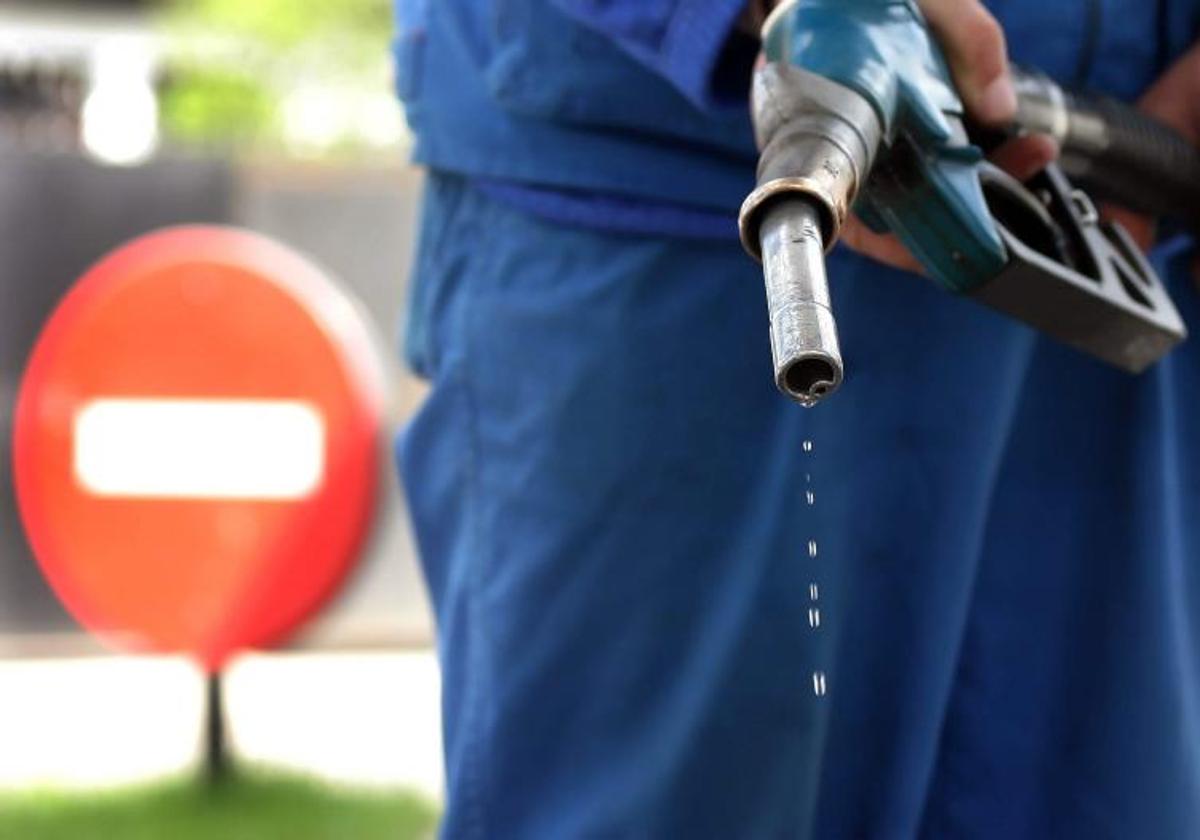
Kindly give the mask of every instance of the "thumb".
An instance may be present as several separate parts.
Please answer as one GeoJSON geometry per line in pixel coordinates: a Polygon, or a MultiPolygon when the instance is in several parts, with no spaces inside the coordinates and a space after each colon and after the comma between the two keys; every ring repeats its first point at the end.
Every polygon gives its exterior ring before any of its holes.
{"type": "Polygon", "coordinates": [[[932,30],[937,37],[945,53],[957,88],[970,115],[983,124],[995,126],[1006,124],[1014,118],[1017,106],[1016,94],[1009,73],[1005,36],[999,22],[976,0],[920,0],[919,4],[932,30]]]}

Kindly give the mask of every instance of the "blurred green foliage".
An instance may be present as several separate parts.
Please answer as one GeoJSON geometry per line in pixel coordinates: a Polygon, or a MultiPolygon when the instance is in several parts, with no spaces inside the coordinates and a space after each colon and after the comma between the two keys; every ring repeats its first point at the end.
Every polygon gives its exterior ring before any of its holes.
{"type": "Polygon", "coordinates": [[[287,97],[306,86],[333,87],[344,101],[367,95],[390,95],[389,46],[391,34],[391,0],[163,0],[157,17],[167,45],[160,105],[164,132],[169,139],[190,144],[278,148],[287,144],[286,127],[282,106],[287,97]]]}
{"type": "Polygon", "coordinates": [[[166,134],[174,140],[190,144],[211,145],[246,145],[269,138],[274,120],[274,97],[259,81],[238,73],[216,68],[190,68],[178,72],[159,100],[166,134]]]}
{"type": "Polygon", "coordinates": [[[375,42],[382,33],[385,43],[390,20],[390,3],[385,0],[277,0],[170,0],[167,6],[169,16],[182,23],[220,30],[227,34],[260,41],[280,50],[293,50],[317,38],[347,39],[367,44],[375,42]]]}
{"type": "Polygon", "coordinates": [[[72,793],[0,794],[0,840],[183,840],[403,840],[431,837],[437,824],[437,811],[429,802],[415,795],[401,792],[361,791],[327,785],[305,777],[260,771],[242,771],[213,786],[196,780],[179,780],[146,787],[86,794],[72,793]]]}

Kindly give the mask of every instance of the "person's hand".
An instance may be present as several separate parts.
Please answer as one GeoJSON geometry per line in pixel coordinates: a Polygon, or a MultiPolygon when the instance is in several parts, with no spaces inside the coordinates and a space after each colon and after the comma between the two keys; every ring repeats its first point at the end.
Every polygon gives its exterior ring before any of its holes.
{"type": "MultiPolygon", "coordinates": [[[[978,0],[919,0],[919,5],[945,53],[956,87],[970,116],[985,126],[1003,126],[1014,118],[1017,105],[1015,90],[1010,79],[1005,38],[1002,28],[978,0]]],[[[993,162],[1021,181],[1030,177],[1056,158],[1059,151],[1053,139],[1038,134],[1007,141],[992,156],[993,162]]],[[[852,215],[843,227],[841,239],[851,248],[893,266],[921,272],[921,266],[896,237],[889,234],[877,234],[852,215]]],[[[1193,97],[1200,85],[1200,61],[1192,70],[1198,86],[1192,88],[1193,97]]],[[[1200,101],[1192,101],[1193,108],[1200,117],[1200,101]]]]}
{"type": "MultiPolygon", "coordinates": [[[[1197,44],[1174,63],[1143,95],[1138,102],[1138,108],[1174,129],[1194,145],[1200,146],[1200,44],[1197,44]]],[[[1105,216],[1121,223],[1144,250],[1149,250],[1155,239],[1155,220],[1114,205],[1107,205],[1102,209],[1105,216]]]]}

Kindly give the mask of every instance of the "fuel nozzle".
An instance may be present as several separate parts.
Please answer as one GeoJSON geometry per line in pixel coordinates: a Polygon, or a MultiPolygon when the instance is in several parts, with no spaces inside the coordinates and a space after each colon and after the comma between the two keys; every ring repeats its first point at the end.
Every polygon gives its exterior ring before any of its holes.
{"type": "Polygon", "coordinates": [[[882,134],[877,114],[862,96],[845,86],[794,66],[774,61],[756,72],[752,99],[755,130],[761,151],[757,187],[744,201],[738,222],[745,250],[763,263],[775,380],[780,390],[808,408],[834,392],[843,380],[843,367],[826,274],[825,254],[837,240],[851,203],[869,171],[882,134]]]}
{"type": "MultiPolygon", "coordinates": [[[[964,109],[942,55],[915,0],[780,0],[763,27],[763,59],[755,70],[750,110],[760,155],[756,187],[743,204],[738,223],[744,248],[763,264],[776,383],[785,394],[809,407],[831,394],[844,378],[823,256],[836,244],[853,203],[873,229],[891,232],[919,260],[929,277],[945,290],[965,295],[1034,326],[1048,335],[1129,372],[1144,371],[1183,339],[1187,332],[1161,280],[1125,231],[1100,219],[1087,195],[1076,190],[1054,163],[1024,184],[984,163],[963,122],[964,109]]],[[[1183,139],[1114,102],[1066,93],[1043,77],[1018,77],[1020,125],[1058,135],[1065,163],[1099,195],[1120,198],[1134,208],[1183,216],[1199,231],[1200,157],[1183,139]]]]}
{"type": "Polygon", "coordinates": [[[778,388],[806,407],[811,407],[838,388],[843,378],[843,366],[834,319],[831,308],[819,214],[813,203],[803,198],[791,197],[776,202],[764,212],[759,234],[765,281],[775,379],[778,388]]]}

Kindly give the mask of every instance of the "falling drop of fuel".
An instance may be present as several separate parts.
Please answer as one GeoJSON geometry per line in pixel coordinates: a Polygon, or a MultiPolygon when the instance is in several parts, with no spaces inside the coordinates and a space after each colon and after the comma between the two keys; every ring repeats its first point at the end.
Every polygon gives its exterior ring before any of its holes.
{"type": "MultiPolygon", "coordinates": [[[[815,632],[821,629],[823,611],[819,602],[819,585],[815,578],[819,578],[819,574],[814,574],[808,585],[809,605],[807,609],[807,617],[810,628],[815,632]]],[[[814,695],[819,699],[827,695],[826,674],[823,670],[811,670],[814,695]]],[[[805,484],[804,491],[804,504],[806,508],[813,508],[816,500],[811,471],[803,474],[805,484]]],[[[814,535],[806,540],[808,558],[813,559],[818,558],[818,545],[814,535]]],[[[811,455],[814,449],[813,439],[802,439],[802,450],[805,455],[811,455]]],[[[811,519],[816,510],[805,511],[811,519]]],[[[820,656],[820,651],[813,652],[820,656]]]]}

